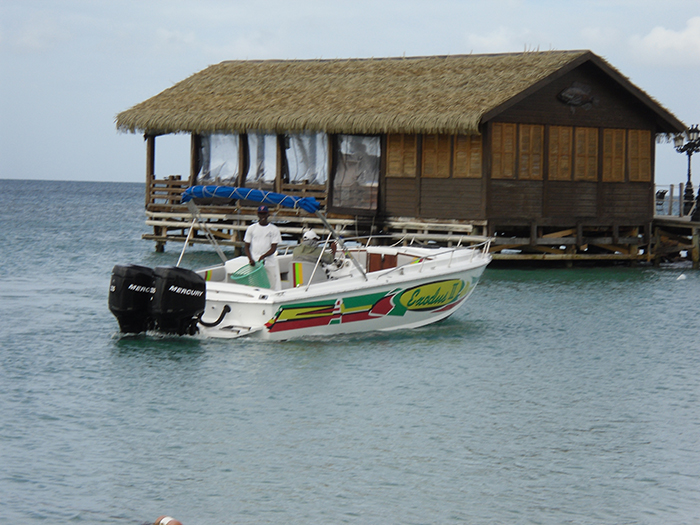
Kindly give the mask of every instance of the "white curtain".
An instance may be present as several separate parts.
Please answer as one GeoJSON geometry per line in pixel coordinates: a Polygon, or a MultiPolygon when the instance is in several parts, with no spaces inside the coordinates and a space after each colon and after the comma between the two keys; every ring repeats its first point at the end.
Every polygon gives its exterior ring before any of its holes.
{"type": "Polygon", "coordinates": [[[304,133],[287,135],[288,146],[286,152],[287,164],[289,171],[289,182],[294,183],[325,184],[327,179],[328,167],[328,136],[323,133],[304,133]]]}
{"type": "Polygon", "coordinates": [[[220,184],[227,185],[236,184],[239,171],[239,146],[240,142],[238,134],[213,134],[201,136],[201,155],[202,163],[197,179],[197,184],[220,184]]]}
{"type": "Polygon", "coordinates": [[[246,187],[256,187],[262,185],[274,184],[277,168],[277,139],[276,135],[266,134],[254,132],[248,132],[248,149],[250,161],[245,183],[246,187]]]}
{"type": "Polygon", "coordinates": [[[333,180],[333,206],[337,207],[370,210],[376,210],[377,206],[381,145],[379,136],[338,135],[338,152],[337,159],[338,163],[333,180]]]}

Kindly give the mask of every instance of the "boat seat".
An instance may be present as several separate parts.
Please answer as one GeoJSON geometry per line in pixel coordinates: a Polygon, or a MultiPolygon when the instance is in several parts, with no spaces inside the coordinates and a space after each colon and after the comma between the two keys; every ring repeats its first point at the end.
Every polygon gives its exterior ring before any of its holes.
{"type": "Polygon", "coordinates": [[[397,265],[397,254],[369,253],[368,273],[377,271],[385,269],[395,268],[397,265]]]}
{"type": "Polygon", "coordinates": [[[292,287],[304,286],[310,283],[322,282],[327,280],[326,272],[321,264],[316,270],[316,274],[312,274],[316,263],[304,261],[291,262],[291,283],[292,287]]]}

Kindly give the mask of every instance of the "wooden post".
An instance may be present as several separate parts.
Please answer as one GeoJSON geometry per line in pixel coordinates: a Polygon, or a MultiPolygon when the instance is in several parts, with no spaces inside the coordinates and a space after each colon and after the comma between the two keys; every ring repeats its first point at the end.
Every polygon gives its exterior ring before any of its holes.
{"type": "Polygon", "coordinates": [[[146,135],[145,137],[147,150],[146,155],[146,188],[145,205],[148,206],[152,201],[152,190],[155,177],[155,136],[151,135],[146,135]]]}
{"type": "Polygon", "coordinates": [[[657,225],[654,229],[652,236],[652,241],[650,244],[651,248],[649,251],[649,256],[648,261],[650,258],[653,262],[654,267],[658,267],[660,264],[660,259],[657,253],[659,247],[660,241],[660,237],[659,228],[657,225]]]}
{"type": "Polygon", "coordinates": [[[201,168],[201,135],[194,133],[191,134],[190,149],[190,166],[189,185],[191,186],[195,185],[198,174],[201,168]]]}
{"type": "MultiPolygon", "coordinates": [[[[146,135],[145,138],[147,144],[146,177],[146,185],[145,206],[148,207],[154,199],[153,192],[155,177],[155,135],[146,135]]],[[[156,241],[156,252],[164,252],[165,244],[163,241],[156,241]]],[[[157,235],[163,231],[160,227],[154,226],[154,234],[157,235]]]]}
{"type": "MultiPolygon", "coordinates": [[[[576,252],[576,246],[574,245],[568,245],[567,247],[566,245],[565,253],[573,256],[576,252]]],[[[573,259],[569,259],[565,261],[565,266],[568,270],[569,269],[573,268],[573,259]]]]}
{"type": "Polygon", "coordinates": [[[530,225],[530,241],[529,245],[533,247],[537,245],[538,234],[538,230],[536,221],[532,221],[530,225]]]}
{"type": "Polygon", "coordinates": [[[699,230],[697,227],[692,227],[692,251],[691,249],[692,256],[692,267],[696,270],[700,268],[700,239],[698,234],[699,230]]]}
{"type": "Polygon", "coordinates": [[[684,204],[683,202],[684,186],[682,182],[680,185],[679,183],[679,212],[678,216],[681,217],[683,216],[683,208],[684,204]]]}
{"type": "Polygon", "coordinates": [[[674,185],[672,184],[671,183],[670,187],[668,199],[668,211],[667,215],[672,217],[673,213],[672,210],[674,194],[674,185]]]}
{"type": "Polygon", "coordinates": [[[276,160],[277,158],[276,165],[275,181],[274,184],[275,192],[282,193],[283,162],[282,159],[286,156],[285,139],[285,135],[276,135],[276,160]]]}
{"type": "MultiPolygon", "coordinates": [[[[639,250],[639,244],[633,244],[629,246],[629,251],[630,255],[634,255],[636,257],[631,262],[631,266],[636,267],[638,262],[639,250]]],[[[633,237],[639,238],[639,227],[633,227],[630,234],[633,237]]]]}

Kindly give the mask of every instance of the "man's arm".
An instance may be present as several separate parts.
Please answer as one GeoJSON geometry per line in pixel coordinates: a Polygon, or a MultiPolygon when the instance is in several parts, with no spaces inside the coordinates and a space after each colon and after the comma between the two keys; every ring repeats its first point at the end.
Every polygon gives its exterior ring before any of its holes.
{"type": "Polygon", "coordinates": [[[261,261],[267,257],[272,255],[276,253],[277,249],[277,244],[275,243],[273,244],[272,244],[269,250],[260,257],[259,261],[261,261]]]}
{"type": "Polygon", "coordinates": [[[250,244],[249,242],[245,242],[244,249],[245,249],[245,253],[249,260],[251,266],[254,266],[256,263],[252,257],[250,250],[250,244]]]}

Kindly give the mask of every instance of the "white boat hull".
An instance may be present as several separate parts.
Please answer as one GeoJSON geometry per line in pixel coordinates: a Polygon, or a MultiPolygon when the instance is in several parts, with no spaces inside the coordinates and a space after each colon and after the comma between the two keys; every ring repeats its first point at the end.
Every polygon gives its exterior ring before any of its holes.
{"type": "MultiPolygon", "coordinates": [[[[490,258],[485,250],[462,249],[437,251],[423,248],[404,250],[413,262],[402,266],[367,273],[366,278],[358,271],[351,268],[340,278],[275,291],[226,282],[207,281],[206,308],[198,328],[204,337],[234,338],[245,336],[267,340],[283,340],[308,336],[323,336],[373,331],[384,331],[415,328],[437,322],[450,316],[465,302],[476,286],[490,258]]],[[[371,248],[367,250],[381,255],[401,253],[401,249],[371,248]]]]}

